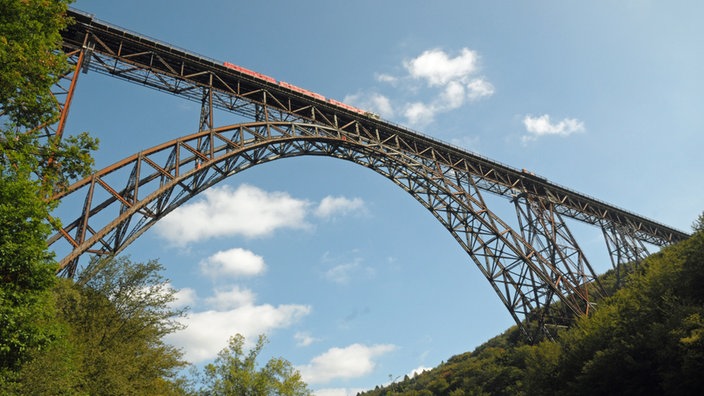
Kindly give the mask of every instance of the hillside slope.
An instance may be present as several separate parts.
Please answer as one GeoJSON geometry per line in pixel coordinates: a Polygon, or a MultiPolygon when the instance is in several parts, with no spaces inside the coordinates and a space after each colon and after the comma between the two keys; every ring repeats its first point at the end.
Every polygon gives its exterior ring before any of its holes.
{"type": "Polygon", "coordinates": [[[704,278],[704,215],[700,220],[698,230],[691,238],[651,256],[629,277],[622,288],[598,304],[598,309],[589,317],[580,318],[570,329],[562,331],[557,342],[546,341],[536,345],[525,345],[515,327],[470,352],[455,356],[434,369],[396,383],[358,394],[362,396],[400,395],[607,395],[650,394],[699,395],[704,386],[704,278]]]}

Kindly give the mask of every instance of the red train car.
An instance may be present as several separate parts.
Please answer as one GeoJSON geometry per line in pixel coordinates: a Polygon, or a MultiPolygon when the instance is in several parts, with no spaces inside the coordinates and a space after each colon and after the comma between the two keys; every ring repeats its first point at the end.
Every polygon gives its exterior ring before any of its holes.
{"type": "Polygon", "coordinates": [[[366,113],[364,111],[355,107],[336,100],[334,99],[328,99],[328,102],[333,105],[339,107],[343,108],[347,110],[361,114],[362,114],[366,113]]]}
{"type": "Polygon", "coordinates": [[[323,101],[327,100],[324,96],[319,94],[302,88],[286,82],[281,81],[280,80],[279,85],[283,87],[294,91],[317,99],[323,101]]]}
{"type": "Polygon", "coordinates": [[[266,81],[273,84],[277,84],[282,87],[315,99],[326,102],[337,107],[353,112],[378,119],[378,115],[366,112],[363,110],[334,99],[327,99],[322,95],[297,86],[283,81],[278,82],[272,77],[251,70],[229,62],[224,62],[223,65],[228,68],[255,78],[266,81]]]}
{"type": "Polygon", "coordinates": [[[228,62],[224,62],[224,66],[242,73],[271,83],[276,85],[276,80],[272,77],[253,71],[238,65],[233,64],[228,62]]]}

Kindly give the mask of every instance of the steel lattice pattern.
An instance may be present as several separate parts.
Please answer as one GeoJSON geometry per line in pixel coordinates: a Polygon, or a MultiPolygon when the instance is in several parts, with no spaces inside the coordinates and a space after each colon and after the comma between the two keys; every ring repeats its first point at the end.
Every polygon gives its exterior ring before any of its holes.
{"type": "Polygon", "coordinates": [[[686,238],[687,234],[570,190],[539,177],[365,114],[347,105],[277,83],[271,77],[254,75],[135,34],[72,11],[77,23],[64,33],[64,50],[75,66],[74,77],[81,70],[92,70],[177,95],[201,103],[201,131],[143,151],[105,169],[61,192],[56,198],[82,203],[75,217],[63,220],[64,226],[48,241],[54,250],[66,253],[60,263],[64,274],[73,276],[82,253],[117,254],[164,216],[199,193],[230,176],[258,164],[289,157],[308,155],[327,156],[350,161],[371,169],[393,181],[427,208],[448,229],[492,286],[508,310],[530,339],[540,334],[550,335],[549,326],[563,324],[572,316],[587,313],[590,308],[590,293],[601,292],[593,271],[563,219],[567,217],[602,228],[615,266],[644,257],[646,243],[661,246],[686,238]],[[514,201],[520,227],[514,229],[490,210],[482,195],[485,191],[514,201]],[[232,111],[249,121],[228,127],[214,127],[213,110],[232,111]]]}

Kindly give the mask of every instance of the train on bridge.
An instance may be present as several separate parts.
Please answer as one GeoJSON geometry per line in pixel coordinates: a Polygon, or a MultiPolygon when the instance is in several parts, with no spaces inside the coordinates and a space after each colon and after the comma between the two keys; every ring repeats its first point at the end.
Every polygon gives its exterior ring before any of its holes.
{"type": "Polygon", "coordinates": [[[320,101],[326,102],[334,106],[359,114],[376,119],[380,119],[379,115],[375,113],[363,110],[334,99],[326,97],[320,94],[297,86],[283,81],[278,81],[272,77],[246,68],[229,62],[222,63],[225,67],[266,82],[277,85],[281,87],[320,101]]]}

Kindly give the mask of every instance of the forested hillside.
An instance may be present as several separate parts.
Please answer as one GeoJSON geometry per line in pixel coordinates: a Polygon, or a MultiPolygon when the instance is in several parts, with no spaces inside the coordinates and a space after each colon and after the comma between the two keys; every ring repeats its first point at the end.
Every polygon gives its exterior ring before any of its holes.
{"type": "Polygon", "coordinates": [[[455,356],[432,370],[411,378],[359,394],[364,396],[397,395],[637,395],[655,394],[676,395],[700,395],[704,386],[704,277],[704,214],[694,225],[696,232],[691,238],[647,258],[627,279],[624,286],[613,295],[600,302],[591,316],[580,318],[574,326],[561,332],[557,342],[545,341],[536,345],[525,345],[514,327],[479,347],[475,351],[455,356]]]}

